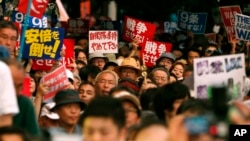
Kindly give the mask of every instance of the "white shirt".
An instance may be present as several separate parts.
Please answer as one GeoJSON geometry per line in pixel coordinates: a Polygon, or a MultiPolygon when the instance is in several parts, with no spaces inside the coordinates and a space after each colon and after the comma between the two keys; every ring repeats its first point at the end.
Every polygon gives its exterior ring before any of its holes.
{"type": "Polygon", "coordinates": [[[11,73],[9,68],[6,64],[1,61],[0,62],[0,115],[12,114],[14,115],[19,113],[19,109],[17,101],[17,99],[16,95],[13,81],[11,73]]]}

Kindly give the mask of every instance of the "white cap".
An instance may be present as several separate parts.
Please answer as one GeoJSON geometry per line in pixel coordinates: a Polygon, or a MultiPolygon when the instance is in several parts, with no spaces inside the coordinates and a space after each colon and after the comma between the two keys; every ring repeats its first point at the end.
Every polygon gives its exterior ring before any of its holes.
{"type": "Polygon", "coordinates": [[[46,116],[50,119],[55,119],[53,120],[59,119],[59,115],[56,113],[49,111],[55,107],[55,103],[53,102],[45,104],[42,108],[40,117],[45,116],[46,116]]]}

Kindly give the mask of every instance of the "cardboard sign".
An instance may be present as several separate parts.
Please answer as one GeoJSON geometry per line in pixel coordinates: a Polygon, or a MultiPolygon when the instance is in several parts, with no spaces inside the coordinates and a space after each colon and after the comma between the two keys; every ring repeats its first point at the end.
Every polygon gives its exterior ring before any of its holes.
{"type": "Polygon", "coordinates": [[[195,34],[204,34],[206,28],[207,14],[208,13],[193,13],[185,11],[178,11],[178,27],[183,30],[188,30],[194,33],[195,34]]]}
{"type": "Polygon", "coordinates": [[[23,51],[23,58],[42,59],[59,59],[60,55],[60,53],[63,43],[64,34],[64,30],[61,28],[48,28],[44,29],[34,28],[29,28],[26,30],[25,37],[25,43],[23,51]]]}
{"type": "Polygon", "coordinates": [[[247,41],[249,41],[250,39],[250,17],[245,15],[239,14],[234,15],[236,16],[235,19],[235,27],[236,35],[236,39],[247,41]]]}
{"type": "Polygon", "coordinates": [[[209,97],[208,93],[209,87],[214,86],[226,86],[228,90],[228,96],[230,100],[235,99],[240,99],[242,98],[244,94],[242,90],[244,85],[243,81],[245,77],[245,59],[244,54],[239,54],[235,55],[229,55],[213,57],[207,57],[194,59],[194,88],[196,95],[197,93],[197,98],[205,99],[209,97]]]}
{"type": "Polygon", "coordinates": [[[50,100],[55,96],[56,92],[60,90],[65,88],[68,83],[68,78],[66,74],[66,70],[64,66],[62,66],[58,68],[57,69],[50,73],[45,75],[42,79],[43,83],[48,84],[49,89],[48,93],[45,94],[43,98],[43,99],[45,102],[50,100]]]}
{"type": "MultiPolygon", "coordinates": [[[[50,0],[32,0],[31,7],[30,15],[34,17],[41,18],[42,18],[42,17],[44,14],[49,1],[50,0]]],[[[19,3],[17,9],[18,7],[18,11],[25,14],[28,8],[29,2],[28,0],[19,0],[19,3]]]]}
{"type": "Polygon", "coordinates": [[[178,28],[178,23],[176,22],[171,21],[167,21],[165,22],[164,23],[164,33],[168,33],[172,34],[175,33],[175,32],[178,28]]]}
{"type": "Polygon", "coordinates": [[[206,38],[207,38],[209,42],[213,42],[216,43],[216,33],[206,33],[208,34],[204,34],[206,38]]]}
{"type": "Polygon", "coordinates": [[[167,43],[154,41],[146,41],[146,43],[142,46],[142,50],[141,55],[146,66],[151,67],[155,65],[156,61],[161,55],[162,53],[166,52],[170,52],[172,48],[172,44],[171,43],[167,43]]]}
{"type": "Polygon", "coordinates": [[[68,27],[66,29],[66,33],[79,34],[87,34],[89,30],[89,22],[88,20],[78,19],[69,19],[68,22],[68,27]]]}
{"type": "Polygon", "coordinates": [[[125,17],[124,22],[123,35],[123,39],[129,42],[133,41],[134,38],[138,38],[140,42],[141,43],[146,42],[148,40],[153,40],[156,29],[156,25],[151,23],[142,21],[137,19],[126,16],[125,17]]]}
{"type": "Polygon", "coordinates": [[[113,30],[108,30],[110,31],[89,31],[89,53],[99,52],[102,53],[117,53],[118,51],[118,32],[113,30]]]}
{"type": "MultiPolygon", "coordinates": [[[[28,26],[31,27],[43,28],[47,28],[48,26],[48,20],[47,16],[42,16],[42,18],[41,19],[34,17],[29,17],[29,19],[28,26]]],[[[12,22],[17,22],[23,24],[24,24],[25,16],[26,15],[22,13],[17,11],[13,11],[12,14],[12,19],[11,17],[12,22]]]]}
{"type": "Polygon", "coordinates": [[[235,14],[237,13],[241,14],[242,13],[240,7],[241,6],[226,6],[224,7],[219,7],[220,12],[222,17],[225,29],[227,33],[228,41],[236,39],[235,30],[235,14]]]}

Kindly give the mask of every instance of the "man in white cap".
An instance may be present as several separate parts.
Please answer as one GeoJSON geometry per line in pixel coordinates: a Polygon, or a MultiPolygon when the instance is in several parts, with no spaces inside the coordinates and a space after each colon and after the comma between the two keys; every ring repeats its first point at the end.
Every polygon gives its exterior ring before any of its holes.
{"type": "Polygon", "coordinates": [[[107,57],[102,54],[104,53],[100,53],[96,52],[97,53],[93,53],[89,54],[89,64],[91,64],[100,68],[100,70],[103,70],[104,67],[107,62],[108,62],[108,58],[107,57]]]}
{"type": "Polygon", "coordinates": [[[55,106],[55,103],[53,102],[49,103],[48,103],[43,106],[41,110],[41,113],[39,119],[39,123],[40,127],[45,128],[49,128],[58,126],[58,122],[59,116],[58,114],[51,111],[51,108],[52,110],[55,106]]]}

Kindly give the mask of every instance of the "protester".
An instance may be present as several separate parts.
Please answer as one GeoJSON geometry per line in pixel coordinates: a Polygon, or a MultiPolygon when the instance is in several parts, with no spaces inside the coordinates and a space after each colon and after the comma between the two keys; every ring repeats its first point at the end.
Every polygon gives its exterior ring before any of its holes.
{"type": "Polygon", "coordinates": [[[54,108],[55,104],[56,103],[52,102],[50,103],[44,104],[41,110],[40,116],[38,120],[39,124],[41,128],[51,128],[56,127],[58,126],[58,122],[59,118],[60,118],[58,114],[51,111],[54,108]]]}
{"type": "Polygon", "coordinates": [[[105,65],[108,61],[108,58],[101,53],[95,52],[97,53],[93,53],[89,54],[89,64],[95,65],[95,66],[99,67],[100,70],[104,70],[103,69],[105,65]]]}
{"type": "Polygon", "coordinates": [[[163,66],[169,71],[175,61],[175,56],[171,53],[167,52],[167,53],[160,54],[162,55],[156,60],[156,65],[161,66],[163,66]]]}
{"type": "Polygon", "coordinates": [[[169,83],[170,79],[170,74],[168,70],[166,68],[162,67],[157,67],[153,69],[150,74],[149,74],[152,79],[153,77],[153,79],[159,87],[161,87],[169,83]]]}
{"type": "Polygon", "coordinates": [[[96,95],[94,85],[92,83],[86,82],[84,82],[80,84],[78,91],[79,97],[83,103],[85,103],[87,106],[91,100],[95,98],[96,95]]]}
{"type": "Polygon", "coordinates": [[[54,108],[52,110],[60,116],[58,117],[60,117],[58,121],[59,123],[59,127],[52,130],[52,133],[57,133],[76,134],[81,134],[81,127],[78,126],[77,123],[80,116],[81,111],[83,110],[85,106],[83,102],[80,99],[77,92],[74,90],[69,89],[67,90],[62,90],[57,92],[55,97],[54,100],[54,101],[56,104],[54,108]]]}

